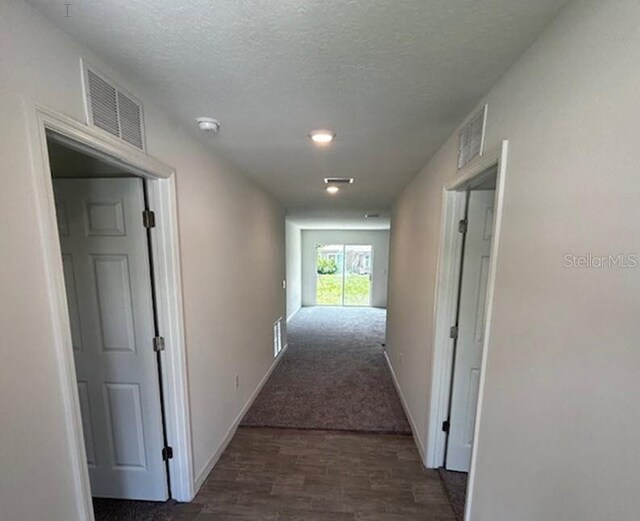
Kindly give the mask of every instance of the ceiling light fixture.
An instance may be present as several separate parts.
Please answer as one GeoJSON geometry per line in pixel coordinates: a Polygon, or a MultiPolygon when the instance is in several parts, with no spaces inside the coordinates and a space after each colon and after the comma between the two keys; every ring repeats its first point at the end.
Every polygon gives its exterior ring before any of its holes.
{"type": "Polygon", "coordinates": [[[328,186],[326,189],[327,192],[331,194],[335,194],[340,191],[339,187],[335,186],[328,186]]]}
{"type": "Polygon", "coordinates": [[[196,119],[199,129],[205,131],[209,132],[218,133],[220,129],[221,125],[219,121],[213,118],[207,117],[201,117],[196,119]]]}
{"type": "Polygon", "coordinates": [[[334,132],[327,130],[313,130],[308,135],[313,142],[318,145],[327,145],[331,143],[335,139],[336,135],[334,132]]]}

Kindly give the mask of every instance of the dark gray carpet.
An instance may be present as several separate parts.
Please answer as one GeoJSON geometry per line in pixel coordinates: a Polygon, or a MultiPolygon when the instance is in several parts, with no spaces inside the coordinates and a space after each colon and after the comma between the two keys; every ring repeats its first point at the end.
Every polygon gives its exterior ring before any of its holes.
{"type": "Polygon", "coordinates": [[[196,518],[204,505],[195,503],[178,503],[173,500],[162,502],[137,501],[93,498],[93,504],[95,521],[190,521],[196,518]]]}
{"type": "Polygon", "coordinates": [[[468,477],[468,473],[451,471],[447,470],[442,466],[439,471],[451,504],[458,520],[461,521],[464,519],[464,512],[468,477]]]}
{"type": "Polygon", "coordinates": [[[245,426],[280,427],[307,429],[344,430],[388,433],[412,433],[386,364],[382,345],[385,341],[386,310],[374,308],[313,307],[301,309],[288,325],[288,349],[241,423],[245,426]]]}

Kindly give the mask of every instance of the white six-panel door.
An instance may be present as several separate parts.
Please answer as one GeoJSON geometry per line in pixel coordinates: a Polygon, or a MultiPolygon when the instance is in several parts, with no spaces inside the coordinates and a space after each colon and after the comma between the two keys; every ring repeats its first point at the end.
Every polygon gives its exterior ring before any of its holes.
{"type": "Polygon", "coordinates": [[[55,179],[54,187],[65,278],[86,450],[93,496],[130,499],[163,500],[168,498],[166,469],[162,458],[163,439],[157,366],[152,344],[154,333],[150,270],[146,234],[142,221],[144,201],[142,180],[137,178],[108,179],[55,179]]]}
{"type": "Polygon", "coordinates": [[[458,335],[453,380],[450,424],[446,460],[446,468],[450,470],[469,472],[478,395],[485,320],[485,306],[493,223],[494,191],[470,191],[467,217],[468,223],[463,263],[458,324],[458,335]]]}

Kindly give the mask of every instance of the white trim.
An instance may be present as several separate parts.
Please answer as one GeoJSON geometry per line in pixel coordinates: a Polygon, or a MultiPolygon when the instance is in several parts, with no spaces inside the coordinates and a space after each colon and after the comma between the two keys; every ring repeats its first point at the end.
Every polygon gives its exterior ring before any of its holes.
{"type": "Polygon", "coordinates": [[[158,225],[152,229],[152,241],[154,269],[157,299],[157,309],[160,333],[165,339],[165,351],[161,352],[163,387],[165,403],[165,420],[169,445],[174,448],[174,457],[169,462],[171,479],[172,497],[178,501],[187,502],[194,498],[192,443],[190,413],[188,395],[188,382],[182,296],[182,288],[177,211],[177,195],[174,175],[167,179],[147,182],[150,208],[155,211],[158,225]]]}
{"type": "Polygon", "coordinates": [[[278,356],[274,359],[270,367],[234,420],[231,425],[218,448],[200,471],[195,479],[195,485],[194,489],[196,494],[208,476],[234,436],[241,421],[253,403],[288,348],[290,344],[286,343],[278,356]]]}
{"type": "Polygon", "coordinates": [[[503,217],[508,151],[508,141],[504,140],[499,154],[495,201],[495,215],[493,227],[493,241],[491,247],[489,276],[486,299],[486,319],[483,350],[481,364],[479,389],[471,462],[465,507],[465,514],[464,519],[468,521],[471,517],[477,460],[477,451],[485,385],[487,360],[491,342],[491,330],[497,271],[498,254],[501,238],[501,232],[503,217]]]}
{"type": "Polygon", "coordinates": [[[465,186],[468,182],[495,165],[499,164],[503,149],[507,146],[508,141],[504,140],[500,146],[494,148],[482,156],[477,156],[468,163],[465,167],[458,171],[454,179],[445,185],[445,190],[458,190],[465,186]]]}
{"type": "Polygon", "coordinates": [[[66,139],[66,143],[75,148],[83,149],[94,156],[98,156],[105,161],[118,166],[125,165],[127,169],[143,177],[153,179],[168,178],[175,174],[174,169],[133,146],[98,128],[89,127],[82,123],[72,118],[52,110],[37,105],[35,106],[37,122],[46,124],[46,128],[55,132],[66,139]]]}
{"type": "Polygon", "coordinates": [[[26,105],[25,109],[29,128],[32,163],[32,179],[36,196],[37,212],[43,244],[43,253],[54,334],[53,346],[56,351],[63,388],[62,393],[65,421],[68,429],[72,469],[80,507],[78,519],[90,521],[94,519],[79,403],[63,272],[47,143],[47,130],[55,132],[57,137],[72,146],[87,151],[112,163],[123,165],[148,180],[149,190],[162,230],[156,231],[154,245],[154,267],[159,298],[159,320],[167,341],[164,381],[169,414],[166,419],[169,438],[175,452],[170,469],[174,498],[185,502],[194,498],[190,427],[181,289],[179,248],[174,169],[98,129],[94,129],[64,115],[43,107],[26,105]]]}
{"type": "Polygon", "coordinates": [[[480,157],[476,158],[459,171],[455,179],[445,186],[443,197],[443,219],[438,258],[435,317],[434,347],[432,356],[431,393],[428,418],[427,457],[427,466],[434,469],[444,462],[445,438],[440,427],[446,417],[451,375],[451,364],[452,346],[449,337],[449,327],[454,323],[459,273],[459,259],[461,242],[456,225],[460,218],[461,202],[465,199],[455,192],[461,190],[472,180],[490,168],[497,165],[497,173],[493,233],[486,301],[486,320],[475,428],[465,511],[465,519],[470,519],[477,454],[478,433],[482,407],[487,354],[490,346],[490,333],[497,266],[497,261],[503,210],[508,143],[505,139],[501,145],[480,157]]]}
{"type": "Polygon", "coordinates": [[[289,323],[302,307],[303,306],[301,306],[297,308],[290,316],[286,318],[286,322],[289,323]]]}
{"type": "Polygon", "coordinates": [[[66,427],[74,489],[78,491],[77,499],[78,520],[94,521],[94,518],[80,409],[68,311],[61,253],[56,222],[55,205],[53,201],[53,192],[44,127],[43,114],[25,105],[26,118],[28,123],[29,141],[32,162],[31,177],[36,199],[36,209],[43,245],[43,253],[48,299],[51,310],[53,334],[52,342],[55,352],[62,384],[61,395],[63,406],[64,423],[66,427]]]}
{"type": "Polygon", "coordinates": [[[405,413],[409,421],[412,431],[413,437],[417,447],[423,465],[425,461],[425,448],[423,443],[419,436],[419,432],[417,429],[415,421],[407,404],[404,395],[400,386],[393,367],[386,351],[384,351],[384,356],[392,376],[392,379],[405,413]]]}

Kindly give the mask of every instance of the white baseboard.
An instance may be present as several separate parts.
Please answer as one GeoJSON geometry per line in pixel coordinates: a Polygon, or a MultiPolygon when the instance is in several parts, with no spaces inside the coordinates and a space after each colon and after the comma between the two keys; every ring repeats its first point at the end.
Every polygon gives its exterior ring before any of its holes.
{"type": "Polygon", "coordinates": [[[405,398],[398,381],[393,367],[386,351],[384,353],[387,364],[391,373],[394,384],[400,398],[403,408],[411,426],[413,437],[422,461],[423,465],[425,465],[426,459],[426,452],[422,440],[420,440],[414,419],[409,409],[405,398]]]}
{"type": "Polygon", "coordinates": [[[287,317],[286,322],[288,323],[297,313],[301,308],[301,306],[297,308],[291,315],[287,317]]]}
{"type": "Polygon", "coordinates": [[[219,459],[222,454],[225,450],[235,434],[238,427],[243,417],[251,406],[275,368],[277,366],[288,347],[286,343],[282,350],[274,360],[268,371],[259,383],[243,407],[234,420],[218,448],[210,458],[203,468],[198,474],[195,480],[194,489],[196,494],[219,459]]]}

